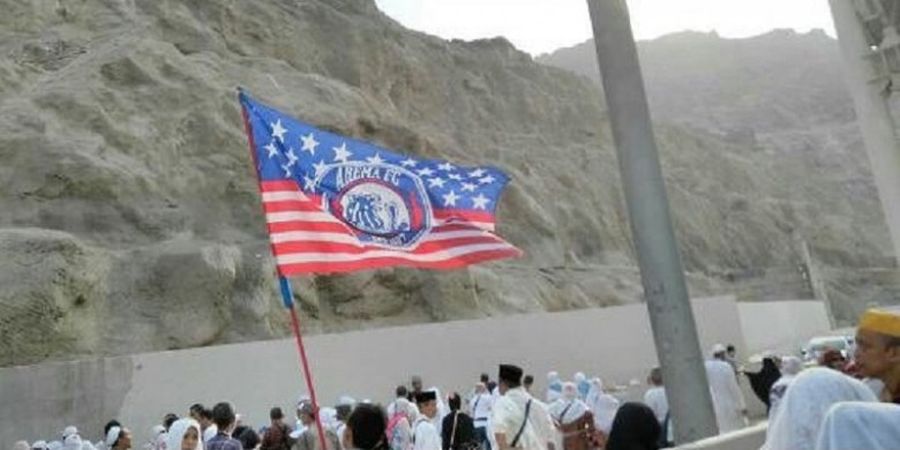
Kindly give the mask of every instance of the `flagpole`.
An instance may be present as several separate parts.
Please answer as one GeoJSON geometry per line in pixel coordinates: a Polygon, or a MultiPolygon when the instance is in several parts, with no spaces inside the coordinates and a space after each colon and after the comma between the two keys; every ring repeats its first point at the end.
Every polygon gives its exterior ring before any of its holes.
{"type": "Polygon", "coordinates": [[[313,413],[319,437],[321,449],[328,450],[320,415],[314,386],[312,373],[309,367],[308,360],[300,329],[300,322],[296,310],[292,292],[289,280],[283,276],[279,276],[279,284],[283,302],[286,308],[289,310],[291,319],[293,332],[297,347],[302,368],[302,374],[306,383],[312,405],[313,413]]]}

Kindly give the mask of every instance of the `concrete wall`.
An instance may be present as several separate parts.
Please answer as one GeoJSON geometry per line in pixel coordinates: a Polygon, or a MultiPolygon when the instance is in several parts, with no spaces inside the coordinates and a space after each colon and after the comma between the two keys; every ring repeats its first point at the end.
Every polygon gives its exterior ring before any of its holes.
{"type": "Polygon", "coordinates": [[[802,345],[811,337],[829,332],[831,325],[824,305],[821,301],[811,300],[788,301],[751,303],[747,302],[738,303],[739,316],[745,339],[750,353],[757,353],[767,350],[782,352],[797,353],[802,345]]]}
{"type": "MultiPolygon", "coordinates": [[[[558,370],[565,378],[580,370],[621,384],[633,379],[643,381],[649,368],[657,364],[649,322],[644,304],[616,307],[392,328],[307,337],[307,344],[321,401],[330,405],[342,394],[384,402],[390,398],[393,388],[414,373],[424,376],[425,384],[467,391],[483,370],[495,375],[498,362],[518,362],[537,378],[540,391],[547,371],[558,370]]],[[[67,424],[77,424],[88,438],[97,439],[105,420],[115,417],[130,426],[141,443],[151,425],[158,423],[165,412],[184,414],[191,403],[200,402],[209,405],[221,400],[230,400],[253,425],[265,424],[269,407],[277,404],[289,411],[303,389],[293,340],[288,339],[111,358],[0,369],[0,445],[9,446],[14,440],[52,437],[67,424]]],[[[732,297],[695,300],[694,309],[704,350],[717,342],[730,342],[745,347],[737,307],[732,297]]]]}
{"type": "Polygon", "coordinates": [[[765,442],[767,427],[767,423],[762,423],[744,429],[678,447],[674,450],[759,450],[765,442]]]}
{"type": "MultiPolygon", "coordinates": [[[[625,384],[632,378],[642,382],[648,369],[658,363],[644,304],[617,307],[370,330],[308,337],[307,344],[322,403],[331,405],[341,393],[382,402],[388,400],[395,385],[406,382],[412,373],[423,375],[426,384],[465,391],[483,370],[495,375],[497,362],[515,362],[537,377],[537,390],[543,393],[545,372],[557,369],[565,378],[580,370],[603,377],[608,383],[625,384]]],[[[253,426],[266,422],[268,408],[276,404],[289,410],[303,388],[293,339],[287,339],[168,352],[0,369],[0,446],[8,447],[17,439],[53,438],[67,423],[79,425],[86,437],[96,440],[104,422],[114,416],[133,428],[139,443],[145,439],[147,430],[169,411],[184,415],[190,403],[201,402],[210,405],[223,399],[233,402],[253,426]]],[[[743,355],[824,331],[823,305],[813,302],[737,303],[730,297],[694,300],[694,310],[704,351],[717,342],[736,344],[743,355]]],[[[744,393],[752,413],[762,411],[762,406],[746,388],[744,393]]],[[[621,394],[624,398],[640,398],[643,387],[631,387],[621,394]]]]}

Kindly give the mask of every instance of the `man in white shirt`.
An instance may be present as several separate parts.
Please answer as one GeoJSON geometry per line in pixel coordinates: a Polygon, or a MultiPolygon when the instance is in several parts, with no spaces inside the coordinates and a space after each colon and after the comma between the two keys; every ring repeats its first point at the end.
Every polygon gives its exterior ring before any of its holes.
{"type": "Polygon", "coordinates": [[[549,414],[546,405],[530,396],[521,386],[523,372],[521,368],[511,365],[501,365],[499,372],[499,383],[498,387],[501,397],[494,402],[491,423],[497,445],[499,450],[519,449],[524,450],[555,450],[557,435],[552,419],[549,414]]]}
{"type": "Polygon", "coordinates": [[[434,420],[438,413],[437,396],[435,391],[422,391],[416,394],[416,401],[420,414],[413,426],[413,436],[414,450],[442,450],[442,439],[432,421],[434,420]]]}
{"type": "Polygon", "coordinates": [[[491,450],[488,427],[493,405],[493,396],[488,392],[487,387],[484,383],[477,383],[475,389],[475,393],[470,401],[469,406],[474,423],[476,439],[484,450],[491,450]]]}
{"type": "Polygon", "coordinates": [[[746,407],[743,397],[732,367],[726,360],[726,348],[720,344],[714,347],[712,359],[705,362],[705,366],[717,422],[720,434],[740,429],[747,426],[746,407]]]}
{"type": "Polygon", "coordinates": [[[664,425],[665,419],[668,414],[669,410],[666,394],[662,378],[661,369],[657,367],[653,369],[648,377],[648,382],[651,387],[646,392],[644,396],[644,403],[651,408],[660,424],[664,425]]]}

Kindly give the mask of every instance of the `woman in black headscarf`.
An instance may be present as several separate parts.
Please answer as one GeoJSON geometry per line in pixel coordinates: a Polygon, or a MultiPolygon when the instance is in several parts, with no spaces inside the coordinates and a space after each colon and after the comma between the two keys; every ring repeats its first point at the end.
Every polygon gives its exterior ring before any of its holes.
{"type": "Polygon", "coordinates": [[[619,408],[612,425],[609,437],[606,444],[605,450],[658,450],[662,429],[652,409],[643,403],[627,402],[619,408]]]}
{"type": "Polygon", "coordinates": [[[762,362],[762,369],[758,372],[754,373],[750,372],[743,372],[749,379],[751,387],[755,394],[767,407],[767,412],[771,408],[770,399],[770,392],[771,388],[781,377],[781,373],[776,362],[774,357],[769,356],[764,358],[762,362]]]}

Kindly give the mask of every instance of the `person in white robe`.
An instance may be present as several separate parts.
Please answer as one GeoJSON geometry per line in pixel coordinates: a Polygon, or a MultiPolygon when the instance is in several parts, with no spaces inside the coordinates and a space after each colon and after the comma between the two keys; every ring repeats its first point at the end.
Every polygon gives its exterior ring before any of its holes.
{"type": "Polygon", "coordinates": [[[770,402],[769,419],[774,418],[788,387],[800,372],[803,368],[803,362],[797,357],[788,356],[782,358],[781,367],[781,372],[782,376],[774,383],[770,389],[769,396],[770,402]]]}
{"type": "Polygon", "coordinates": [[[582,372],[577,372],[574,376],[574,382],[576,385],[580,399],[585,400],[590,390],[590,383],[586,375],[582,372]]]}
{"type": "Polygon", "coordinates": [[[883,403],[869,403],[847,402],[834,405],[825,416],[817,442],[816,450],[894,450],[900,447],[900,406],[883,403]]]}
{"type": "Polygon", "coordinates": [[[705,366],[716,418],[720,434],[744,428],[747,424],[745,402],[732,366],[725,360],[726,354],[724,345],[718,344],[713,351],[713,359],[706,361],[705,366]]]}
{"type": "Polygon", "coordinates": [[[416,401],[420,416],[414,422],[412,437],[414,450],[442,450],[442,439],[440,434],[434,425],[434,421],[438,414],[437,393],[432,390],[421,392],[416,394],[416,401]]]}
{"type": "Polygon", "coordinates": [[[546,395],[545,399],[548,404],[553,402],[560,398],[562,390],[562,382],[558,372],[552,371],[547,374],[547,388],[546,395]]]}
{"type": "Polygon", "coordinates": [[[553,419],[561,435],[560,440],[557,444],[557,448],[569,450],[582,450],[594,447],[596,436],[596,427],[592,412],[586,403],[578,398],[577,386],[573,383],[563,383],[562,397],[548,406],[548,412],[553,419]]]}
{"type": "Polygon", "coordinates": [[[392,404],[394,405],[393,414],[389,416],[386,433],[388,440],[388,444],[391,450],[412,450],[412,424],[414,424],[419,414],[418,408],[411,402],[404,398],[399,398],[392,404]]]}
{"type": "Polygon", "coordinates": [[[832,369],[820,368],[811,368],[798,375],[787,390],[778,411],[769,424],[765,443],[761,450],[814,450],[824,416],[832,405],[842,402],[853,401],[876,402],[878,398],[861,382],[832,369]]]}
{"type": "Polygon", "coordinates": [[[509,450],[513,448],[524,450],[555,450],[558,434],[545,404],[534,398],[522,388],[521,383],[523,372],[521,368],[511,365],[500,365],[498,390],[502,396],[494,402],[491,420],[497,450],[509,450]]]}
{"type": "Polygon", "coordinates": [[[437,412],[434,418],[432,418],[432,422],[440,437],[442,434],[443,419],[451,412],[447,404],[446,399],[443,397],[439,388],[433,386],[426,392],[434,392],[437,399],[436,402],[437,412]]]}
{"type": "Polygon", "coordinates": [[[490,419],[492,411],[494,399],[492,395],[488,392],[487,387],[484,383],[477,383],[472,397],[469,402],[469,409],[474,425],[476,438],[478,442],[484,450],[491,450],[490,435],[490,419]]]}
{"type": "Polygon", "coordinates": [[[662,377],[661,369],[658,367],[651,370],[647,380],[650,387],[644,394],[644,403],[652,409],[661,426],[663,426],[669,411],[668,403],[662,377]]]}
{"type": "Polygon", "coordinates": [[[616,414],[620,406],[620,401],[613,396],[605,392],[602,380],[594,377],[591,381],[591,388],[587,397],[586,402],[593,414],[595,428],[600,431],[605,435],[609,434],[616,414]]]}

